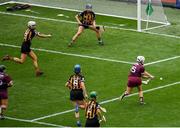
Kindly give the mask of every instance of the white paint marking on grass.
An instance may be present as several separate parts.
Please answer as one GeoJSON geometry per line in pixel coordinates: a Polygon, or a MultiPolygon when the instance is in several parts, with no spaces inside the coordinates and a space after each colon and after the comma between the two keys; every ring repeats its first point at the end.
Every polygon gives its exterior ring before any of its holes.
{"type": "MultiPolygon", "coordinates": [[[[103,58],[96,57],[84,55],[77,54],[67,53],[62,52],[58,51],[43,49],[35,48],[31,48],[36,51],[40,51],[50,53],[59,54],[71,56],[86,58],[99,60],[113,62],[127,64],[134,64],[134,62],[130,62],[118,60],[103,58]]],[[[168,61],[173,60],[179,58],[180,58],[180,56],[174,56],[176,57],[172,57],[156,61],[144,64],[146,65],[144,66],[146,66],[159,63],[168,61]]],[[[16,48],[20,48],[20,46],[13,45],[0,43],[0,46],[3,46],[16,48]]]]}
{"type": "MultiPolygon", "coordinates": [[[[71,112],[72,112],[75,110],[73,109],[69,109],[71,110],[67,110],[62,112],[52,114],[38,118],[37,118],[30,120],[33,121],[31,122],[36,121],[48,118],[53,117],[59,115],[65,114],[71,112]]],[[[143,93],[151,92],[157,90],[164,88],[170,87],[171,86],[180,84],[180,81],[176,82],[162,86],[161,86],[154,88],[143,91],[143,93]]],[[[100,104],[104,104],[109,103],[114,101],[119,100],[119,97],[115,98],[112,99],[108,100],[107,100],[100,102],[100,104]]],[[[138,93],[134,93],[128,96],[129,97],[133,96],[138,95],[138,93]]]]}
{"type": "Polygon", "coordinates": [[[5,118],[10,120],[14,120],[17,121],[30,123],[41,124],[46,126],[50,126],[53,127],[51,126],[56,127],[65,127],[60,125],[55,124],[42,122],[36,121],[32,122],[31,120],[21,119],[12,117],[8,117],[6,116],[5,118]]]}
{"type": "Polygon", "coordinates": [[[144,64],[146,66],[158,63],[165,62],[170,60],[174,60],[175,59],[180,58],[180,56],[175,56],[173,57],[172,57],[160,60],[148,63],[144,64]]]}
{"type": "MultiPolygon", "coordinates": [[[[133,62],[129,62],[125,61],[117,60],[104,58],[96,57],[85,55],[76,54],[70,53],[66,53],[58,51],[44,49],[34,48],[30,48],[36,51],[40,51],[49,53],[60,54],[69,56],[73,56],[77,57],[86,58],[98,60],[112,62],[120,63],[129,64],[133,64],[133,62]]],[[[13,45],[0,43],[0,46],[3,46],[16,48],[20,48],[20,46],[13,45]]]]}
{"type": "Polygon", "coordinates": [[[9,4],[11,2],[2,2],[4,3],[0,3],[0,6],[3,5],[9,4]]]}
{"type": "Polygon", "coordinates": [[[32,122],[44,119],[52,117],[59,115],[65,114],[71,112],[75,111],[75,109],[69,109],[71,110],[62,111],[64,112],[55,113],[50,115],[44,116],[39,118],[33,119],[30,121],[32,122]]]}
{"type": "MultiPolygon", "coordinates": [[[[77,22],[65,20],[62,20],[50,18],[40,17],[28,15],[21,14],[9,13],[0,11],[0,14],[9,15],[13,16],[17,16],[29,18],[38,19],[50,21],[60,22],[65,23],[77,24],[77,22]]],[[[144,33],[154,35],[167,37],[171,38],[175,38],[180,39],[180,36],[171,35],[165,34],[163,34],[151,32],[142,31],[141,33],[144,33]]],[[[107,28],[121,30],[131,31],[138,32],[138,31],[134,29],[130,29],[118,27],[108,26],[104,26],[107,28]]]]}

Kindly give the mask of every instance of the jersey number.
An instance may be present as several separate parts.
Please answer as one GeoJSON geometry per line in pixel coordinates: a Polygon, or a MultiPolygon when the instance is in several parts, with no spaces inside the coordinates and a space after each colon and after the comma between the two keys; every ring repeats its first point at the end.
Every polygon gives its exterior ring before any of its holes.
{"type": "Polygon", "coordinates": [[[136,72],[136,66],[134,66],[131,68],[131,72],[134,73],[136,72]]]}

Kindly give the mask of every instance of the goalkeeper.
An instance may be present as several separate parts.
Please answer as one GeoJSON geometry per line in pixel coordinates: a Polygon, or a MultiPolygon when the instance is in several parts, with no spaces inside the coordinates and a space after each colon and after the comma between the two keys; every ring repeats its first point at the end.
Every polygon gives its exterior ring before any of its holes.
{"type": "MultiPolygon", "coordinates": [[[[85,29],[90,29],[96,32],[96,34],[98,41],[99,44],[102,45],[104,44],[101,37],[100,27],[98,26],[96,26],[95,17],[96,17],[94,12],[92,10],[92,6],[91,4],[87,4],[85,8],[85,11],[82,12],[75,16],[75,17],[77,21],[79,26],[78,29],[77,33],[73,36],[72,40],[69,44],[68,46],[70,47],[71,46],[75,43],[76,40],[81,34],[84,30],[85,29]]],[[[104,28],[101,29],[103,29],[102,31],[104,31],[104,28]]]]}

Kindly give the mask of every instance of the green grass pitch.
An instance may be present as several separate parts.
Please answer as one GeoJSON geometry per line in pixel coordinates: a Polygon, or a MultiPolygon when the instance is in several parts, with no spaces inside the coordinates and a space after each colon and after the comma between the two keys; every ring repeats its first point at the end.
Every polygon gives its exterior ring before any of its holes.
{"type": "MultiPolygon", "coordinates": [[[[24,126],[29,127],[47,127],[51,124],[74,127],[76,126],[73,112],[63,114],[43,119],[37,121],[45,123],[30,122],[30,120],[65,111],[73,109],[72,105],[69,99],[69,90],[65,88],[66,81],[73,72],[73,66],[76,64],[81,64],[86,86],[88,92],[95,90],[98,94],[98,101],[100,102],[118,97],[124,90],[126,86],[128,72],[131,64],[96,59],[83,57],[73,56],[74,54],[103,58],[111,60],[118,60],[130,62],[134,62],[137,55],[144,55],[146,58],[146,63],[150,63],[156,61],[176,56],[180,56],[180,39],[163,36],[117,29],[107,28],[105,33],[103,33],[103,37],[105,44],[104,46],[99,46],[96,39],[94,32],[87,30],[84,32],[73,47],[69,48],[67,46],[77,29],[77,25],[75,24],[37,19],[3,14],[0,13],[0,43],[16,46],[20,46],[23,39],[23,33],[26,28],[26,23],[30,20],[35,20],[37,23],[37,30],[43,33],[51,33],[53,36],[49,39],[43,39],[35,38],[32,42],[32,47],[55,51],[65,53],[72,53],[67,55],[58,53],[47,52],[36,50],[34,51],[38,56],[40,68],[45,72],[44,76],[37,78],[35,76],[31,60],[28,57],[27,60],[23,65],[19,65],[12,62],[0,62],[8,67],[7,71],[12,77],[14,81],[14,87],[9,89],[9,106],[5,116],[24,120],[11,120],[13,119],[0,120],[0,127],[9,127],[13,126],[18,127],[24,126]]],[[[180,126],[180,110],[179,112],[180,101],[179,88],[180,84],[175,85],[152,91],[144,94],[146,105],[142,106],[138,105],[138,96],[136,95],[123,100],[123,102],[115,101],[101,105],[107,109],[106,117],[108,122],[101,125],[105,127],[138,126],[180,126]]],[[[143,87],[144,90],[160,87],[180,81],[180,58],[175,59],[146,66],[146,70],[153,74],[156,78],[148,85],[143,87]],[[163,80],[158,79],[163,76],[163,80]]],[[[75,21],[74,16],[77,12],[71,12],[60,10],[36,7],[32,7],[32,10],[39,12],[41,14],[36,14],[24,11],[18,11],[13,14],[23,14],[56,19],[61,20],[75,21]],[[61,13],[69,16],[69,18],[56,16],[61,13]]],[[[125,24],[124,28],[136,29],[136,22],[134,21],[103,16],[97,16],[97,23],[110,26],[117,26],[118,23],[125,24]]],[[[0,45],[0,57],[7,54],[20,57],[20,49],[18,48],[4,46],[0,45]]],[[[159,32],[164,32],[168,34],[180,35],[173,30],[178,28],[180,24],[178,19],[172,19],[173,25],[169,27],[156,30],[159,32]]],[[[84,111],[81,110],[81,119],[83,126],[85,122],[84,111]]],[[[177,10],[167,9],[168,15],[173,15],[177,10]]],[[[6,7],[11,5],[0,6],[0,11],[4,12],[6,7]]],[[[133,92],[137,91],[135,88],[133,92]]]]}

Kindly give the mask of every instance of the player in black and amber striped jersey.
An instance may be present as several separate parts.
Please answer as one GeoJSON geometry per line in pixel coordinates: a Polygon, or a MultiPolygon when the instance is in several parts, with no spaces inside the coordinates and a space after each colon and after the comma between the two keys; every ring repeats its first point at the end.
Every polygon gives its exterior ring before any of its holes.
{"type": "Polygon", "coordinates": [[[71,75],[65,86],[69,88],[70,90],[70,99],[72,102],[75,108],[75,117],[77,120],[77,126],[81,126],[81,124],[79,118],[79,107],[83,109],[85,108],[85,98],[87,98],[87,95],[85,86],[84,81],[84,76],[81,75],[81,69],[80,64],[79,66],[78,64],[74,66],[74,73],[76,74],[71,75]]]}
{"type": "Polygon", "coordinates": [[[93,90],[90,94],[90,100],[86,105],[85,113],[86,121],[85,127],[100,127],[100,123],[101,121],[105,121],[106,123],[106,120],[104,116],[102,114],[102,108],[98,103],[96,100],[97,96],[97,93],[94,91],[93,90]]]}
{"type": "Polygon", "coordinates": [[[28,55],[31,59],[32,59],[34,67],[35,67],[36,75],[37,76],[39,76],[43,74],[42,70],[41,72],[38,65],[37,57],[36,55],[30,47],[31,47],[31,43],[32,39],[36,36],[44,38],[48,37],[52,37],[51,36],[50,34],[46,35],[38,32],[34,29],[36,29],[36,22],[34,21],[29,21],[28,23],[28,27],[24,34],[24,37],[23,42],[21,48],[21,56],[20,58],[12,57],[8,55],[4,56],[2,60],[11,60],[20,64],[23,64],[25,61],[28,55]]]}
{"type": "MultiPolygon", "coordinates": [[[[96,31],[96,36],[98,40],[98,42],[101,46],[102,45],[104,44],[102,40],[101,34],[101,30],[99,26],[96,26],[96,20],[95,22],[96,17],[94,12],[92,10],[92,6],[91,4],[87,4],[85,8],[85,11],[82,12],[76,15],[75,17],[79,26],[78,25],[78,30],[76,34],[73,37],[70,43],[69,42],[69,46],[72,46],[75,42],[77,39],[81,34],[84,30],[85,29],[90,29],[94,31],[95,33],[96,31]]],[[[104,27],[103,28],[104,30],[104,27]]]]}

